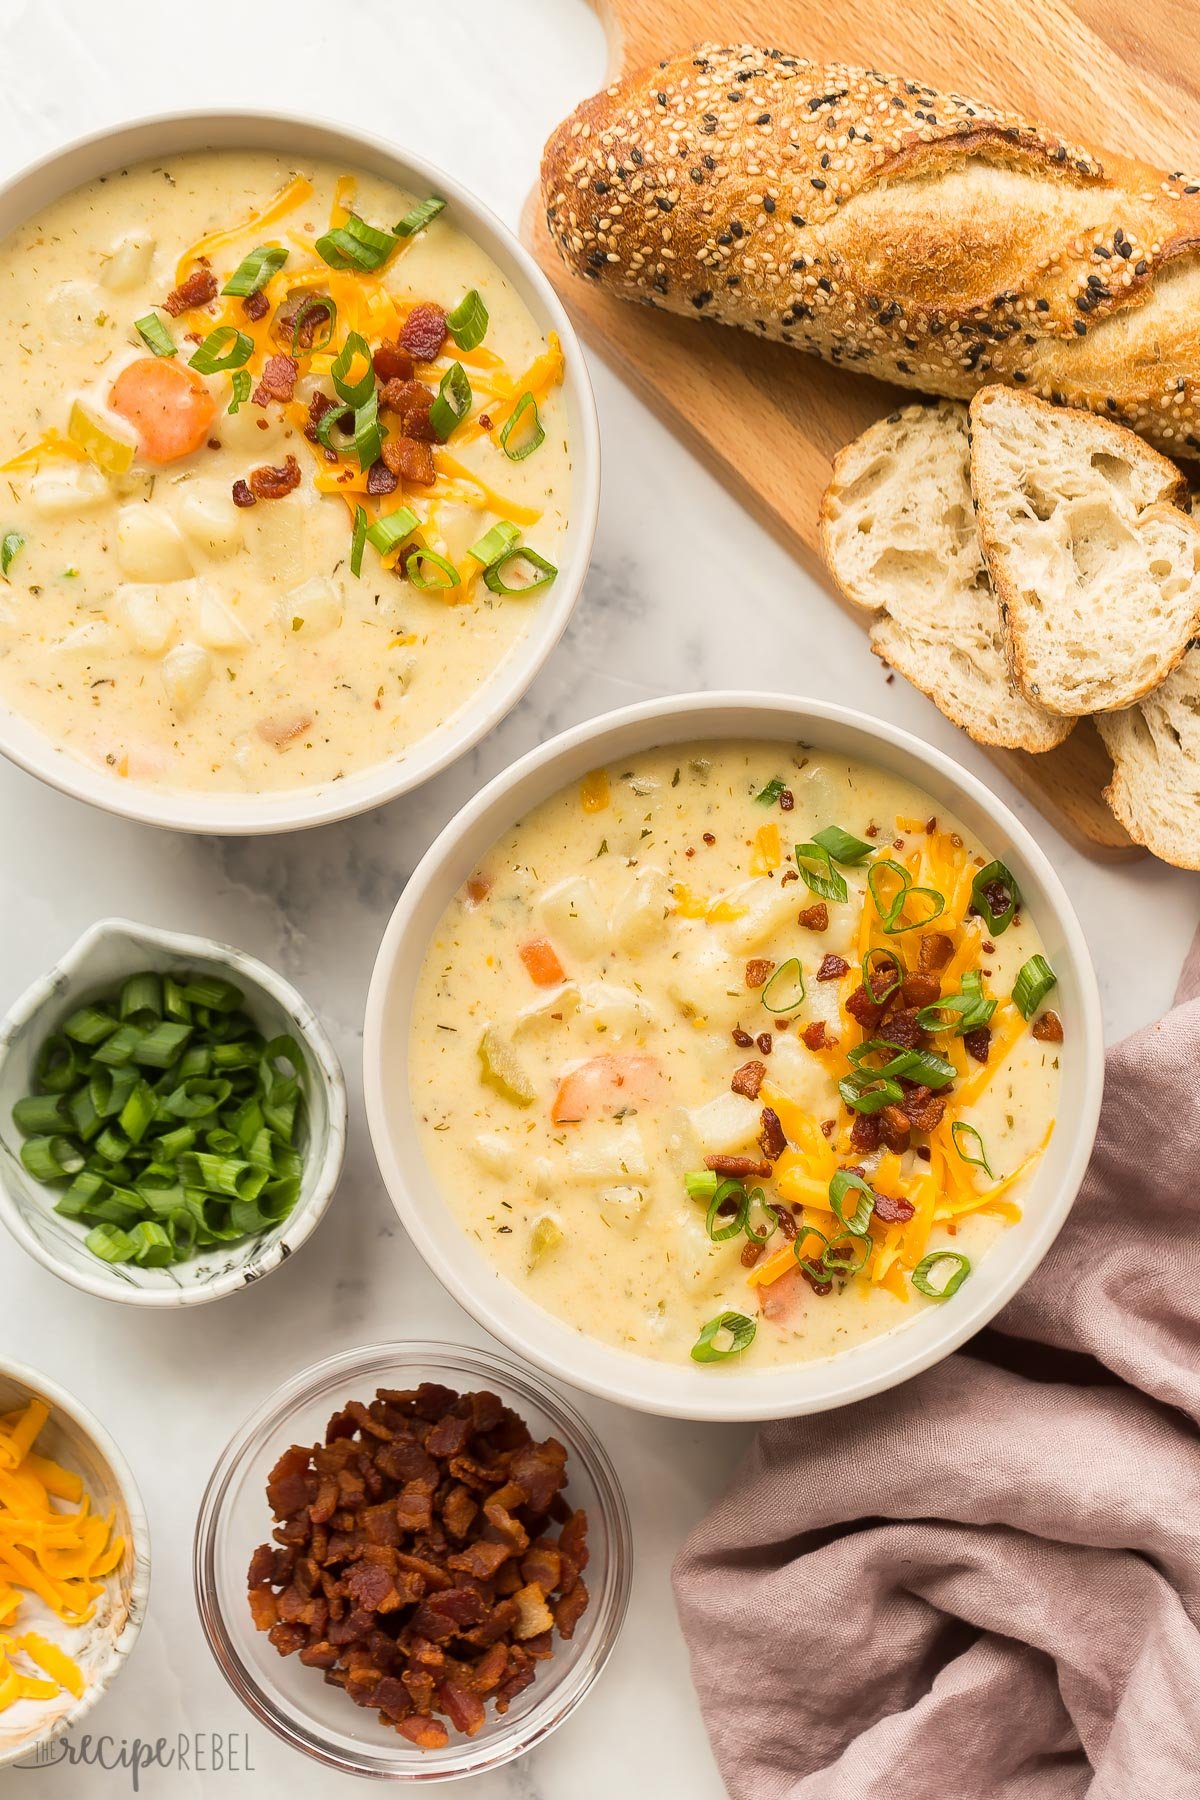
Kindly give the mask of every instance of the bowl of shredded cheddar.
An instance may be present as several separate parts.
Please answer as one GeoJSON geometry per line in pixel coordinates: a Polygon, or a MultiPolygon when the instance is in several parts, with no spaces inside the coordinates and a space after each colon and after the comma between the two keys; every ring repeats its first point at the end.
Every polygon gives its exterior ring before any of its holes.
{"type": "Polygon", "coordinates": [[[0,1767],[29,1758],[38,1747],[76,1723],[117,1675],[137,1637],[149,1590],[149,1541],[145,1514],[131,1470],[101,1424],[66,1392],[31,1368],[0,1362],[0,1767]]]}

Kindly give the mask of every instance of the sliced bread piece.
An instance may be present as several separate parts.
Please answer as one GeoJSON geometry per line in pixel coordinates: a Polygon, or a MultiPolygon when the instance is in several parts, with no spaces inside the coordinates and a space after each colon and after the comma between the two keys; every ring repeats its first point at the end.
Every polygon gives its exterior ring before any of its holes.
{"type": "Polygon", "coordinates": [[[831,572],[849,601],[877,614],[869,632],[874,652],[930,698],[944,714],[982,744],[1043,752],[1063,741],[1074,724],[1030,702],[1013,688],[1005,665],[998,606],[979,548],[971,499],[966,405],[946,400],[932,405],[911,405],[872,426],[838,454],[821,509],[822,548],[831,572]]]}
{"type": "Polygon", "coordinates": [[[1125,427],[1074,409],[1056,407],[1012,389],[995,386],[979,391],[970,406],[971,476],[981,546],[1000,605],[1010,673],[1025,698],[1069,717],[1127,707],[1169,676],[1200,625],[1200,527],[1179,506],[1187,487],[1176,467],[1125,427]]]}
{"type": "Polygon", "coordinates": [[[1104,796],[1132,838],[1163,860],[1186,869],[1200,869],[1200,648],[1189,652],[1166,681],[1131,709],[1099,716],[1096,723],[1114,763],[1114,774],[1104,796]]]}

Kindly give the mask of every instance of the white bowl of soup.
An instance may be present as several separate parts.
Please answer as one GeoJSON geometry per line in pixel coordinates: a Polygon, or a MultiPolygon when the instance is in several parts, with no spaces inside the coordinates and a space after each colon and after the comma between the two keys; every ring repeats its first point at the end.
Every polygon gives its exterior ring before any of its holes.
{"type": "Polygon", "coordinates": [[[577,339],[551,287],[513,235],[453,179],[418,156],[352,131],[277,114],[183,114],[141,122],[70,145],[0,188],[0,751],[49,783],[118,813],[173,828],[227,832],[286,830],[347,816],[414,788],[479,740],[517,702],[558,640],[583,582],[594,531],[600,477],[594,403],[577,339]]]}
{"type": "Polygon", "coordinates": [[[367,1115],[383,1178],[410,1238],[448,1289],[496,1336],[555,1374],[613,1400],[674,1416],[749,1420],[820,1410],[888,1388],[964,1343],[1016,1292],[1051,1244],[1081,1183],[1094,1136],[1102,1086],[1101,1024],[1095,980],[1077,918],[1046,856],[1003,804],[946,756],[864,716],[801,698],[731,694],[661,699],[588,722],[527,756],[483,790],[434,843],[403,892],[383,938],[368,998],[364,1044],[367,1115]]]}

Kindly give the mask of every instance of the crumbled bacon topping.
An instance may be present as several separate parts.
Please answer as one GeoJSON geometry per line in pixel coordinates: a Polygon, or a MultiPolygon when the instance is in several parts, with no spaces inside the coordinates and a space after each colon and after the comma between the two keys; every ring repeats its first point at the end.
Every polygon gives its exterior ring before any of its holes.
{"type": "Polygon", "coordinates": [[[418,362],[431,363],[440,353],[446,338],[446,315],[441,307],[430,303],[420,303],[412,308],[401,330],[399,342],[418,362]]]}
{"type": "Polygon", "coordinates": [[[808,906],[800,911],[798,915],[798,923],[803,928],[823,933],[828,927],[829,921],[828,905],[824,902],[819,902],[808,906]]]}
{"type": "Polygon", "coordinates": [[[329,1423],[324,1444],[285,1449],[268,1478],[267,1497],[277,1523],[274,1544],[260,1545],[250,1561],[248,1584],[252,1619],[282,1655],[293,1654],[420,1748],[441,1748],[450,1740],[447,1725],[471,1737],[484,1725],[489,1697],[500,1714],[535,1679],[537,1663],[554,1655],[554,1634],[569,1640],[590,1598],[581,1574],[588,1561],[586,1517],[564,1501],[567,1452],[553,1437],[536,1444],[522,1420],[490,1392],[459,1395],[436,1383],[410,1390],[380,1390],[369,1406],[352,1400],[329,1423]]]}
{"type": "Polygon", "coordinates": [[[406,381],[412,378],[414,373],[413,357],[396,340],[385,338],[375,350],[372,357],[374,371],[379,383],[385,385],[394,380],[406,381]]]}
{"type": "Polygon", "coordinates": [[[260,380],[252,395],[252,403],[264,407],[273,400],[284,404],[292,400],[299,371],[298,362],[289,355],[281,352],[270,355],[264,366],[260,380]]]}
{"type": "Polygon", "coordinates": [[[850,964],[840,955],[829,953],[824,956],[816,974],[816,979],[823,982],[839,979],[849,971],[850,964]]]}
{"type": "Polygon", "coordinates": [[[163,303],[164,309],[173,317],[178,317],[187,310],[208,304],[218,293],[218,283],[211,269],[203,263],[190,273],[187,278],[170,292],[163,303]]]}
{"type": "Polygon", "coordinates": [[[1049,1009],[1035,1019],[1031,1028],[1032,1036],[1038,1041],[1052,1043],[1062,1043],[1064,1039],[1062,1020],[1057,1013],[1049,1009]]]}
{"type": "Polygon", "coordinates": [[[277,499],[285,496],[300,485],[301,473],[296,457],[292,454],[288,454],[282,466],[263,465],[253,470],[249,478],[249,485],[254,497],[261,500],[277,499]]]}
{"type": "Polygon", "coordinates": [[[387,438],[383,443],[382,452],[384,464],[397,480],[413,485],[433,485],[436,479],[431,443],[407,436],[387,438]]]}
{"type": "Polygon", "coordinates": [[[761,989],[765,984],[775,968],[774,962],[764,958],[757,958],[747,961],[745,969],[745,983],[747,988],[751,990],[761,989]]]}
{"type": "Polygon", "coordinates": [[[731,1090],[752,1100],[757,1098],[767,1071],[764,1063],[757,1060],[749,1060],[735,1071],[731,1079],[731,1090]]]}

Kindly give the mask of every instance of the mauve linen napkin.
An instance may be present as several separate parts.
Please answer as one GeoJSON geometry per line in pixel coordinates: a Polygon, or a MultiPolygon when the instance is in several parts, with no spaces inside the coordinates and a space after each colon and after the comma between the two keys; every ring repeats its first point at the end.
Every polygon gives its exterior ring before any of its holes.
{"type": "Polygon", "coordinates": [[[1109,1052],[1101,1129],[1084,1187],[1053,1249],[1019,1295],[968,1348],[897,1388],[844,1410],[765,1426],[727,1493],[684,1545],[673,1575],[695,1683],[719,1768],[737,1800],[1200,1800],[1200,1125],[1200,966],[1198,939],[1170,1015],[1109,1052]]]}

